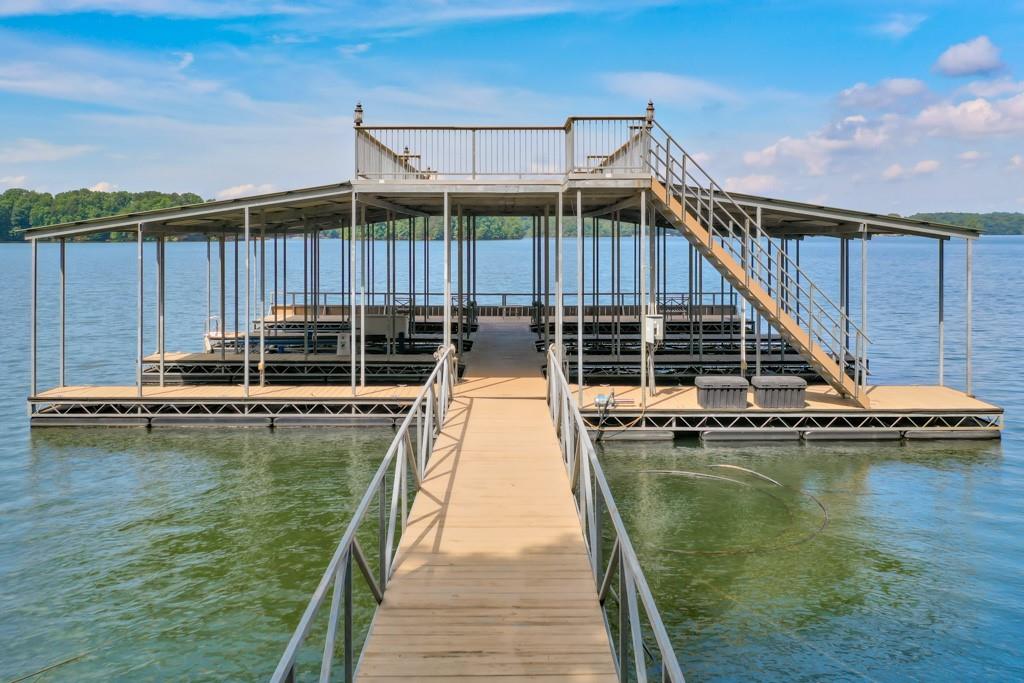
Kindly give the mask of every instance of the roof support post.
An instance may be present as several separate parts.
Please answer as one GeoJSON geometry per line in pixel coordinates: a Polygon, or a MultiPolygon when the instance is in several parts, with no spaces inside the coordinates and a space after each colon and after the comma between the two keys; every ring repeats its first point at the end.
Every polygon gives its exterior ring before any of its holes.
{"type": "Polygon", "coordinates": [[[249,399],[250,380],[249,376],[250,364],[250,335],[249,331],[250,325],[249,318],[251,310],[251,261],[250,238],[250,208],[245,206],[244,211],[245,270],[245,286],[244,290],[246,319],[244,323],[244,350],[243,373],[243,397],[249,399]]]}
{"type": "Polygon", "coordinates": [[[141,399],[143,395],[142,375],[144,335],[144,262],[143,253],[144,223],[139,223],[137,227],[137,344],[136,373],[137,395],[141,399]]]}
{"type": "Polygon", "coordinates": [[[209,235],[205,235],[206,249],[206,315],[204,323],[204,332],[208,335],[210,331],[210,319],[212,311],[212,285],[211,262],[211,245],[209,235]]]}
{"type": "Polygon", "coordinates": [[[867,386],[867,365],[868,343],[867,339],[868,329],[868,250],[867,246],[868,240],[867,225],[863,223],[860,225],[861,235],[861,306],[861,332],[863,336],[861,351],[861,358],[859,359],[861,384],[867,386]]]}
{"type": "Polygon", "coordinates": [[[457,345],[457,351],[460,356],[463,352],[463,324],[465,313],[465,287],[464,266],[466,254],[464,248],[464,222],[461,204],[456,207],[457,253],[457,291],[458,301],[457,312],[458,316],[457,329],[458,336],[457,345]]]}
{"type": "Polygon", "coordinates": [[[423,264],[423,314],[422,318],[425,323],[429,315],[430,299],[430,226],[429,217],[424,217],[423,220],[423,264]]]}
{"type": "Polygon", "coordinates": [[[259,337],[259,384],[262,388],[265,384],[265,372],[266,368],[265,349],[266,283],[266,217],[262,214],[259,241],[259,280],[258,311],[259,337]]]}
{"type": "Polygon", "coordinates": [[[31,395],[35,396],[37,392],[37,341],[38,313],[37,309],[38,299],[38,240],[34,238],[31,241],[31,273],[30,278],[31,282],[30,325],[30,389],[31,395]]]}
{"type": "Polygon", "coordinates": [[[546,349],[550,344],[550,309],[551,303],[550,272],[551,249],[550,240],[550,207],[545,204],[544,211],[542,234],[543,244],[542,248],[543,252],[542,256],[543,260],[543,315],[542,320],[544,328],[543,335],[546,349]]]}
{"type": "Polygon", "coordinates": [[[223,232],[219,238],[219,317],[218,332],[221,337],[221,361],[225,360],[226,354],[226,336],[225,332],[226,308],[226,237],[223,232]]]}
{"type": "Polygon", "coordinates": [[[165,256],[165,236],[157,236],[156,244],[157,268],[156,286],[157,292],[157,343],[159,378],[159,386],[163,387],[165,383],[165,256]]]}
{"type": "Polygon", "coordinates": [[[239,305],[238,276],[238,267],[239,263],[238,258],[238,236],[236,232],[233,240],[234,256],[233,281],[233,289],[234,293],[233,300],[233,323],[234,347],[236,353],[237,351],[237,334],[239,326],[239,317],[238,313],[239,305]]]}
{"type": "Polygon", "coordinates": [[[646,238],[647,208],[646,191],[641,191],[640,202],[640,218],[638,244],[639,257],[638,268],[640,313],[641,356],[640,361],[642,406],[646,410],[648,382],[648,358],[646,320],[648,309],[647,286],[647,280],[649,273],[648,257],[644,245],[646,238]]]}
{"type": "Polygon", "coordinates": [[[939,386],[944,386],[944,245],[945,241],[940,239],[938,244],[939,248],[938,255],[938,291],[937,295],[938,301],[938,381],[939,386]]]}
{"type": "Polygon", "coordinates": [[[577,252],[577,338],[576,342],[577,360],[577,405],[582,410],[583,403],[584,381],[584,290],[585,283],[584,244],[585,236],[582,206],[582,191],[577,189],[576,198],[577,252]]]}
{"type": "MultiPolygon", "coordinates": [[[[744,296],[737,296],[740,309],[739,347],[740,369],[740,375],[745,378],[747,374],[747,347],[746,320],[747,303],[744,296]]],[[[745,219],[744,226],[741,257],[742,265],[745,275],[745,280],[749,285],[749,280],[750,268],[749,264],[750,254],[750,230],[749,219],[745,219]]]]}
{"type": "Polygon", "coordinates": [[[563,344],[564,304],[562,256],[563,226],[563,192],[559,190],[557,200],[555,252],[555,267],[556,289],[555,295],[556,317],[555,340],[559,365],[564,368],[565,358],[563,344]]]}
{"type": "Polygon", "coordinates": [[[367,292],[367,282],[371,264],[367,258],[372,254],[367,248],[368,229],[365,203],[360,209],[360,213],[362,228],[362,238],[361,255],[364,259],[361,264],[359,325],[360,333],[359,337],[360,343],[360,359],[359,363],[360,369],[360,387],[365,387],[365,379],[366,361],[365,357],[366,337],[366,327],[365,323],[367,292]]]}
{"type": "Polygon", "coordinates": [[[966,393],[973,397],[972,366],[972,324],[973,274],[973,239],[966,239],[966,275],[965,288],[966,292],[965,313],[966,326],[965,355],[966,393]]]}
{"type": "Polygon", "coordinates": [[[444,274],[443,301],[443,345],[446,350],[451,344],[451,252],[450,238],[451,234],[449,196],[446,191],[443,195],[443,226],[444,261],[443,270],[444,274]]]}
{"type": "Polygon", "coordinates": [[[348,237],[349,241],[349,329],[350,363],[350,379],[352,395],[356,396],[356,300],[355,296],[356,284],[356,228],[358,216],[358,202],[357,193],[352,193],[351,212],[348,237]]]}
{"type": "Polygon", "coordinates": [[[66,239],[62,237],[59,243],[60,250],[59,259],[59,355],[58,386],[62,388],[65,386],[65,372],[66,346],[65,341],[66,337],[65,333],[66,323],[66,239]]]}

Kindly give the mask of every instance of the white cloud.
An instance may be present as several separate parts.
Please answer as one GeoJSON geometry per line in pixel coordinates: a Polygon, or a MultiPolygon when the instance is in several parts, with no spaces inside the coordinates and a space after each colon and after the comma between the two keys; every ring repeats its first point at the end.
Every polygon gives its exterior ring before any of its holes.
{"type": "Polygon", "coordinates": [[[885,19],[872,27],[875,33],[895,39],[901,39],[911,34],[925,21],[926,17],[918,14],[903,14],[897,13],[888,15],[885,19]]]}
{"type": "Polygon", "coordinates": [[[9,145],[0,148],[0,163],[12,164],[59,161],[75,157],[91,151],[95,148],[89,145],[60,145],[41,140],[29,138],[22,138],[9,145]]]}
{"type": "Polygon", "coordinates": [[[961,153],[957,155],[959,160],[969,163],[978,161],[983,158],[983,154],[976,150],[969,150],[961,153]]]}
{"type": "MultiPolygon", "coordinates": [[[[366,3],[341,3],[336,0],[307,0],[303,2],[275,0],[3,0],[0,4],[0,16],[55,15],[91,12],[148,17],[154,16],[223,19],[269,16],[291,26],[302,20],[304,28],[327,35],[334,34],[340,29],[374,29],[397,30],[411,33],[446,24],[511,20],[558,15],[623,12],[622,3],[611,0],[492,0],[486,3],[475,0],[436,0],[429,2],[415,2],[408,0],[384,0],[366,3]]],[[[665,0],[635,0],[630,9],[665,4],[665,0]]]]}
{"type": "Polygon", "coordinates": [[[7,188],[12,188],[23,187],[27,179],[26,175],[12,175],[0,177],[0,187],[7,188]]]}
{"type": "Polygon", "coordinates": [[[165,110],[172,105],[178,108],[200,105],[195,100],[196,95],[228,96],[217,81],[187,76],[186,70],[196,59],[189,53],[176,53],[176,61],[170,62],[165,55],[154,56],[137,52],[113,52],[88,46],[50,42],[42,50],[37,42],[13,32],[0,30],[0,44],[4,45],[4,59],[0,63],[0,90],[19,94],[129,109],[165,110]]]}
{"type": "Polygon", "coordinates": [[[179,57],[179,61],[176,68],[180,71],[187,69],[195,60],[194,54],[191,52],[179,52],[174,55],[179,57]]]}
{"type": "Polygon", "coordinates": [[[778,187],[778,180],[775,176],[767,174],[753,174],[749,175],[736,177],[727,177],[724,182],[725,190],[745,194],[763,194],[769,192],[778,187]]]}
{"type": "Polygon", "coordinates": [[[890,121],[886,116],[878,121],[870,121],[863,116],[858,115],[847,117],[807,136],[796,138],[787,136],[758,151],[744,153],[744,162],[751,166],[773,166],[785,157],[800,161],[810,175],[821,175],[825,173],[834,155],[838,153],[876,149],[888,141],[890,136],[890,121]]]}
{"type": "Polygon", "coordinates": [[[941,164],[936,160],[923,160],[916,163],[913,167],[905,168],[901,165],[897,163],[892,164],[883,171],[882,178],[888,181],[903,179],[918,176],[931,174],[937,171],[941,164]]]}
{"type": "Polygon", "coordinates": [[[711,161],[713,157],[710,153],[704,152],[697,152],[690,155],[696,163],[703,166],[711,161]]]}
{"type": "Polygon", "coordinates": [[[112,192],[118,189],[118,186],[112,183],[105,181],[101,181],[88,188],[90,190],[96,192],[112,192]]]}
{"type": "Polygon", "coordinates": [[[714,103],[734,103],[740,100],[739,95],[728,89],[705,80],[683,75],[652,71],[642,72],[617,72],[604,74],[603,80],[607,88],[614,94],[633,99],[642,104],[651,98],[656,104],[664,102],[680,106],[697,107],[714,103]]]}
{"type": "Polygon", "coordinates": [[[118,15],[211,18],[225,18],[251,16],[267,14],[293,14],[301,12],[301,8],[272,0],[6,0],[0,7],[0,16],[53,15],[92,12],[101,12],[118,15]]]}
{"type": "Polygon", "coordinates": [[[974,81],[969,84],[963,89],[968,93],[977,97],[982,97],[989,98],[1015,94],[1024,92],[1024,81],[1016,81],[1008,77],[983,81],[974,81]]]}
{"type": "Polygon", "coordinates": [[[286,33],[284,34],[275,34],[271,36],[271,43],[278,45],[292,45],[313,43],[317,41],[316,37],[302,35],[291,33],[286,33]]]}
{"type": "Polygon", "coordinates": [[[370,44],[366,43],[359,43],[359,44],[339,46],[338,50],[341,55],[346,58],[351,58],[363,53],[364,53],[370,49],[370,44]]]}
{"type": "Polygon", "coordinates": [[[969,41],[953,45],[941,54],[934,66],[935,70],[947,76],[965,76],[989,73],[1002,67],[1000,51],[990,40],[987,36],[982,35],[969,41]]]}
{"type": "Polygon", "coordinates": [[[1014,170],[1024,170],[1024,155],[1018,154],[1014,154],[1010,159],[1010,168],[1014,170]]]}
{"type": "Polygon", "coordinates": [[[948,134],[967,136],[976,136],[1024,131],[1024,93],[1002,100],[991,100],[984,98],[978,98],[958,103],[945,103],[933,105],[926,108],[917,115],[915,123],[933,135],[948,134]]]}
{"type": "Polygon", "coordinates": [[[216,193],[217,199],[231,199],[248,196],[274,192],[276,189],[274,185],[269,183],[259,184],[247,183],[226,188],[221,190],[216,193]]]}
{"type": "Polygon", "coordinates": [[[917,97],[927,92],[927,87],[923,81],[911,78],[891,78],[880,81],[877,85],[873,86],[860,82],[840,92],[838,99],[840,106],[853,109],[860,108],[880,109],[892,107],[900,101],[917,97]]]}

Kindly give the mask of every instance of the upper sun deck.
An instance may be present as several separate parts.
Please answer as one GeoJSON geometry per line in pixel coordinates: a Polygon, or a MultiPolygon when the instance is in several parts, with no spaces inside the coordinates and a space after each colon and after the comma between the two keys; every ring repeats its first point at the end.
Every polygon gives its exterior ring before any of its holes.
{"type": "MultiPolygon", "coordinates": [[[[353,196],[357,196],[366,221],[379,223],[391,215],[414,217],[441,216],[446,193],[467,215],[541,215],[552,207],[560,193],[570,193],[582,203],[572,212],[596,218],[618,210],[624,220],[637,222],[639,192],[650,189],[652,179],[664,174],[669,147],[677,143],[655,119],[652,104],[642,116],[570,116],[563,124],[551,126],[435,125],[364,125],[362,108],[357,105],[354,121],[354,177],[348,182],[33,228],[24,232],[26,239],[52,239],[115,231],[138,231],[140,224],[151,234],[235,234],[243,231],[246,212],[260,225],[277,232],[315,228],[334,229],[351,221],[353,196]]],[[[914,235],[941,239],[978,237],[979,230],[874,213],[729,192],[718,185],[693,157],[684,153],[679,187],[696,199],[724,196],[730,200],[721,206],[740,224],[746,215],[758,214],[762,228],[774,237],[874,235],[914,235]]]]}

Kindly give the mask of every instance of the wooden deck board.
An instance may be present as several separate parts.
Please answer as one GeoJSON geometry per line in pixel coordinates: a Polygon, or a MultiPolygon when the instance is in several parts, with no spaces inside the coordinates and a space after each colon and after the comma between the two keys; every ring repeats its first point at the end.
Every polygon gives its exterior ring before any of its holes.
{"type": "MultiPolygon", "coordinates": [[[[806,390],[806,407],[795,412],[829,411],[873,412],[894,411],[904,412],[917,411],[933,412],[950,411],[1002,411],[998,407],[980,400],[950,387],[934,386],[871,386],[867,390],[871,405],[869,409],[860,408],[853,400],[840,397],[835,390],[826,385],[811,385],[806,390]]],[[[698,404],[696,386],[670,386],[659,388],[656,396],[648,397],[647,412],[655,411],[676,412],[684,411],[705,412],[698,404]]],[[[594,409],[593,402],[596,396],[614,391],[617,400],[632,401],[632,404],[619,404],[616,410],[637,411],[641,404],[640,387],[599,385],[585,387],[583,410],[594,409]]],[[[747,410],[754,411],[763,410],[754,404],[752,389],[748,395],[747,410]]]]}
{"type": "Polygon", "coordinates": [[[579,524],[555,434],[548,415],[536,354],[520,337],[523,324],[511,324],[482,327],[477,347],[486,351],[467,354],[467,378],[460,385],[409,517],[409,523],[400,543],[395,573],[374,621],[357,673],[359,681],[420,680],[524,680],[615,681],[615,669],[579,524]]]}

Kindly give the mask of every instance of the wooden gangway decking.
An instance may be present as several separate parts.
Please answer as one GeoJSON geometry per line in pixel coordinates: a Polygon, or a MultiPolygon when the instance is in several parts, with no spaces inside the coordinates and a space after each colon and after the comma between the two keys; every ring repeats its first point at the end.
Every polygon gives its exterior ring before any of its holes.
{"type": "Polygon", "coordinates": [[[510,680],[614,681],[616,670],[579,521],[545,399],[545,383],[524,321],[499,321],[480,330],[478,363],[471,361],[436,444],[398,549],[395,572],[377,612],[356,674],[360,681],[432,680],[474,681],[494,677],[510,680]]]}

